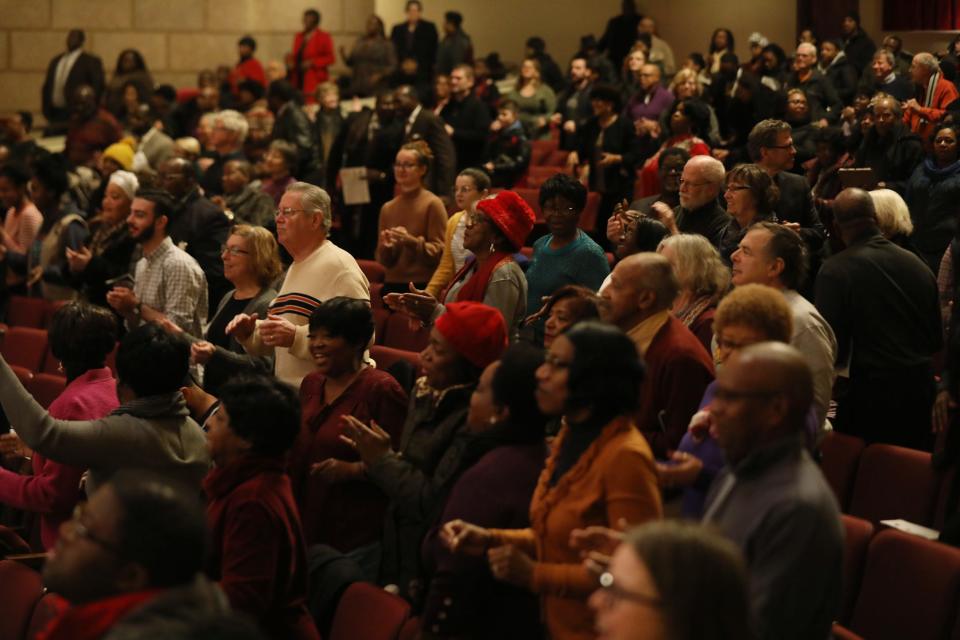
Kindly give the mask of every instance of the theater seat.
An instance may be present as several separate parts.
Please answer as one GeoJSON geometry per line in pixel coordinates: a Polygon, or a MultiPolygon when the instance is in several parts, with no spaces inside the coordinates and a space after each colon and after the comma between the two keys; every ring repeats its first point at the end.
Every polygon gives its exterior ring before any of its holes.
{"type": "Polygon", "coordinates": [[[939,484],[931,465],[931,455],[926,452],[886,444],[874,444],[867,447],[861,456],[848,513],[870,521],[878,526],[880,520],[901,518],[928,527],[932,522],[935,503],[939,484]]]}
{"type": "Polygon", "coordinates": [[[38,373],[24,385],[42,407],[49,408],[50,404],[62,393],[66,386],[67,382],[65,377],[60,375],[43,373],[38,373]]]}
{"type": "Polygon", "coordinates": [[[954,626],[960,592],[960,549],[894,530],[883,530],[874,537],[869,545],[866,568],[848,629],[868,640],[902,639],[919,640],[942,640],[948,637],[954,626]]]}
{"type": "Polygon", "coordinates": [[[10,365],[11,369],[18,378],[21,383],[26,387],[34,375],[32,371],[24,367],[16,365],[10,365]]]}
{"type": "Polygon", "coordinates": [[[601,198],[600,193],[596,192],[589,192],[587,197],[586,204],[580,218],[579,227],[585,231],[592,232],[596,230],[597,220],[599,213],[599,209],[601,198]]]}
{"type": "Polygon", "coordinates": [[[392,313],[388,319],[386,324],[384,345],[398,349],[417,352],[422,351],[426,346],[429,340],[429,330],[424,327],[411,327],[411,317],[400,313],[392,313]]]}
{"type": "Polygon", "coordinates": [[[0,560],[0,638],[14,640],[23,638],[27,630],[35,606],[42,596],[42,581],[39,573],[20,563],[8,560],[0,560]]]}
{"type": "Polygon", "coordinates": [[[32,298],[21,296],[11,296],[7,314],[7,324],[11,326],[38,328],[44,328],[47,311],[47,305],[44,299],[40,298],[32,298]]]}
{"type": "Polygon", "coordinates": [[[549,139],[551,140],[535,140],[531,142],[531,151],[530,166],[536,166],[544,164],[552,153],[557,150],[559,145],[558,140],[549,139]]]}
{"type": "Polygon", "coordinates": [[[0,557],[5,557],[9,555],[29,553],[32,551],[29,544],[17,533],[12,529],[4,525],[0,525],[0,557]]]}
{"type": "Polygon", "coordinates": [[[383,308],[373,307],[372,312],[375,328],[375,344],[383,344],[386,336],[386,323],[391,314],[391,312],[383,308]]]}
{"type": "Polygon", "coordinates": [[[842,511],[846,511],[854,484],[860,458],[866,445],[864,441],[857,437],[831,431],[826,436],[820,446],[821,454],[821,469],[827,481],[833,490],[842,511]]]}
{"type": "Polygon", "coordinates": [[[341,597],[332,623],[329,640],[396,640],[410,614],[410,605],[400,597],[389,593],[374,584],[359,582],[348,587],[341,597]]]}
{"type": "Polygon", "coordinates": [[[848,621],[853,609],[860,586],[864,565],[869,544],[874,532],[874,526],[868,521],[844,514],[842,518],[845,532],[845,541],[843,567],[843,583],[841,607],[838,620],[844,624],[848,621]]]}
{"type": "Polygon", "coordinates": [[[376,261],[360,259],[362,260],[356,260],[358,265],[370,283],[383,283],[385,276],[385,267],[376,261]]]}
{"type": "Polygon", "coordinates": [[[834,623],[832,630],[833,640],[864,640],[862,637],[854,633],[848,629],[837,623],[834,623]]]}
{"type": "Polygon", "coordinates": [[[399,633],[398,640],[415,640],[419,637],[420,629],[420,617],[414,617],[408,619],[404,624],[399,633]]]}
{"type": "Polygon", "coordinates": [[[8,330],[0,350],[8,364],[20,366],[32,371],[40,371],[42,366],[47,347],[48,339],[47,331],[43,329],[31,328],[16,326],[11,326],[8,330]]]}
{"type": "Polygon", "coordinates": [[[37,603],[32,613],[26,635],[24,636],[25,640],[33,640],[40,632],[45,630],[52,621],[57,618],[65,611],[69,608],[69,603],[63,598],[53,593],[46,593],[37,603]]]}

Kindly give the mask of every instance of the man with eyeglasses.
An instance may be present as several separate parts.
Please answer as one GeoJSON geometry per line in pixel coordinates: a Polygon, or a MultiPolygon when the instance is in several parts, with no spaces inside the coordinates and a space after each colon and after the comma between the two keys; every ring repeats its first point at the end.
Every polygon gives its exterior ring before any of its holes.
{"type": "Polygon", "coordinates": [[[707,238],[715,247],[719,247],[731,218],[721,206],[719,200],[725,177],[725,172],[722,162],[710,156],[700,155],[692,158],[684,164],[679,183],[679,206],[673,209],[663,202],[654,202],[650,208],[651,214],[660,220],[672,234],[683,233],[699,234],[707,238]]]}
{"type": "Polygon", "coordinates": [[[49,555],[43,569],[44,586],[50,591],[66,598],[72,605],[50,624],[44,636],[50,640],[119,637],[187,637],[189,630],[200,621],[228,615],[231,608],[222,591],[202,574],[206,542],[205,516],[195,491],[182,490],[151,475],[127,471],[119,473],[100,489],[62,525],[60,539],[49,555]]]}
{"type": "Polygon", "coordinates": [[[324,301],[337,296],[366,300],[370,300],[369,283],[352,255],[329,241],[328,234],[332,223],[331,200],[326,191],[317,186],[302,182],[290,184],[282,197],[276,213],[277,238],[293,259],[277,297],[270,304],[266,318],[240,313],[229,322],[225,331],[237,339],[247,352],[256,356],[275,356],[275,375],[283,381],[299,389],[302,379],[316,367],[309,351],[308,324],[311,314],[324,301]]]}
{"type": "Polygon", "coordinates": [[[820,469],[804,448],[803,428],[813,397],[813,378],[802,355],[787,344],[767,342],[749,346],[732,355],[718,371],[715,395],[709,409],[727,464],[714,481],[708,494],[703,522],[714,526],[741,548],[747,561],[751,606],[759,638],[826,640],[839,609],[842,577],[843,531],[836,500],[820,469]]]}

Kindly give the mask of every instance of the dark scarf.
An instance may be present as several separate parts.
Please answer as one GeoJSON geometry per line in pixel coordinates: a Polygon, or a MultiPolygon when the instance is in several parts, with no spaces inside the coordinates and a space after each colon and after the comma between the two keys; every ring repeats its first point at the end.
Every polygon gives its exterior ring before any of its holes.
{"type": "Polygon", "coordinates": [[[947,178],[960,173],[960,159],[945,167],[939,167],[933,158],[926,157],[923,164],[925,172],[934,180],[947,178]]]}

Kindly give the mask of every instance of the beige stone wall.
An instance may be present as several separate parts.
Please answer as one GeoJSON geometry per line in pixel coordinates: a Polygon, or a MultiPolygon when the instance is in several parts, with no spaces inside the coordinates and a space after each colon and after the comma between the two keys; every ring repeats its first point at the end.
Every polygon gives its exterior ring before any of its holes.
{"type": "Polygon", "coordinates": [[[52,57],[64,50],[67,32],[72,28],[84,28],[87,34],[86,50],[101,57],[108,77],[112,74],[119,51],[134,47],[143,54],[156,82],[187,86],[195,82],[197,70],[236,62],[236,41],[247,32],[258,40],[257,57],[263,62],[281,58],[291,47],[293,35],[300,28],[302,11],[306,8],[317,8],[322,14],[322,28],[332,33],[335,46],[349,49],[355,37],[362,32],[365,19],[373,10],[373,0],[0,0],[0,112],[25,109],[40,113],[40,91],[47,65],[52,57]]]}

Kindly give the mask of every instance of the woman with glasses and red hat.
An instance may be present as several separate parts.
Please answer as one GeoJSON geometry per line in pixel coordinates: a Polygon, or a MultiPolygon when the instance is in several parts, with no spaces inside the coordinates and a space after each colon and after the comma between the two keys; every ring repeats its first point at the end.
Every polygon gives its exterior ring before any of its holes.
{"type": "Polygon", "coordinates": [[[447,303],[471,301],[484,303],[500,311],[507,324],[511,341],[516,341],[520,325],[526,314],[527,284],[524,274],[512,255],[522,247],[534,224],[535,214],[522,198],[512,191],[505,191],[477,203],[476,210],[468,215],[462,245],[474,255],[473,261],[468,260],[437,298],[412,286],[410,293],[385,295],[384,302],[393,309],[407,313],[427,324],[437,318],[447,303]]]}

